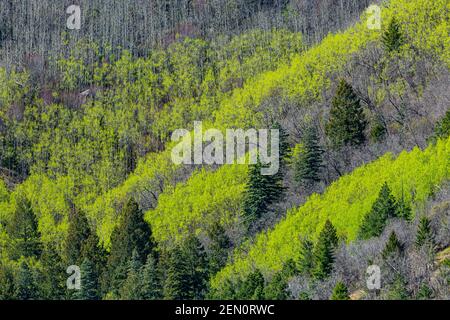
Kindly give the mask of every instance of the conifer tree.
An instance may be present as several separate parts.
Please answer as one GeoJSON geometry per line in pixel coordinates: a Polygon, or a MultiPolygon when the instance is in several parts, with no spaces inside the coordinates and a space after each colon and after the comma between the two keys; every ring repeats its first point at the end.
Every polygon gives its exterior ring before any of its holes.
{"type": "Polygon", "coordinates": [[[433,290],[425,283],[421,285],[417,294],[416,297],[419,300],[428,300],[433,298],[433,290]]]}
{"type": "Polygon", "coordinates": [[[284,264],[283,269],[275,274],[272,279],[265,288],[264,291],[265,295],[265,299],[270,300],[286,300],[288,297],[288,291],[287,293],[288,283],[289,279],[294,276],[297,272],[294,260],[290,259],[284,264]]]}
{"type": "Polygon", "coordinates": [[[316,182],[320,180],[320,170],[322,166],[322,157],[323,151],[319,144],[319,139],[317,131],[313,126],[307,129],[305,136],[303,140],[303,149],[295,161],[295,179],[298,183],[303,184],[307,184],[316,182]]]}
{"type": "Polygon", "coordinates": [[[298,262],[299,266],[299,271],[307,275],[311,275],[312,272],[314,267],[314,253],[313,255],[314,246],[313,242],[306,238],[301,240],[301,247],[300,251],[301,255],[298,262]]]}
{"type": "Polygon", "coordinates": [[[30,267],[27,262],[23,261],[20,265],[17,277],[15,281],[15,298],[18,300],[35,300],[39,298],[39,290],[36,283],[35,278],[33,271],[30,267]]]}
{"type": "Polygon", "coordinates": [[[377,199],[372,206],[371,210],[364,218],[360,227],[359,233],[358,235],[360,239],[368,239],[379,236],[385,228],[386,223],[388,219],[396,216],[398,212],[395,199],[391,193],[391,190],[386,182],[381,189],[377,199]]]}
{"type": "Polygon", "coordinates": [[[382,256],[385,260],[389,258],[394,256],[394,257],[399,255],[402,251],[402,245],[398,239],[396,233],[392,231],[385,246],[385,247],[382,252],[382,256]]]}
{"type": "Polygon", "coordinates": [[[416,236],[416,240],[415,243],[417,247],[422,247],[422,246],[427,244],[433,246],[434,244],[434,238],[433,233],[431,227],[431,223],[429,218],[425,216],[421,216],[416,236]]]}
{"type": "Polygon", "coordinates": [[[395,17],[393,17],[389,24],[387,29],[384,33],[382,37],[382,41],[385,48],[387,52],[390,52],[399,51],[400,47],[403,45],[404,41],[402,33],[400,29],[400,25],[395,17]]]}
{"type": "Polygon", "coordinates": [[[42,251],[42,245],[40,237],[40,233],[38,230],[38,221],[32,209],[31,202],[27,199],[25,197],[18,199],[17,206],[11,220],[7,226],[7,231],[10,237],[13,239],[14,253],[15,258],[19,258],[20,256],[29,257],[38,257],[42,251]]]}
{"type": "Polygon", "coordinates": [[[330,299],[333,300],[350,300],[350,298],[347,287],[346,286],[343,282],[339,281],[334,288],[333,291],[332,295],[330,299]]]}
{"type": "Polygon", "coordinates": [[[239,299],[250,300],[262,300],[264,292],[264,278],[262,274],[258,268],[254,272],[250,273],[247,277],[243,282],[240,287],[239,294],[238,292],[239,299]]]}
{"type": "Polygon", "coordinates": [[[350,84],[342,79],[339,84],[336,94],[332,101],[332,106],[330,112],[330,118],[326,127],[326,132],[335,147],[338,148],[347,145],[355,146],[365,143],[365,135],[364,133],[367,123],[360,101],[350,84]]]}
{"type": "Polygon", "coordinates": [[[66,269],[67,265],[63,261],[57,251],[56,244],[50,243],[45,246],[40,260],[42,265],[42,279],[40,282],[39,287],[41,294],[42,298],[49,300],[60,300],[65,298],[67,294],[66,289],[66,282],[67,278],[66,269]]]}
{"type": "Polygon", "coordinates": [[[96,267],[91,261],[85,258],[83,262],[80,267],[81,285],[81,289],[74,293],[74,298],[78,300],[96,300],[100,299],[98,288],[98,276],[95,271],[96,267]]]}
{"type": "Polygon", "coordinates": [[[122,210],[122,220],[120,225],[113,233],[111,239],[111,251],[108,260],[107,272],[109,277],[107,287],[109,286],[113,294],[118,294],[118,291],[126,277],[128,266],[128,261],[131,259],[134,249],[142,260],[139,262],[144,263],[147,256],[153,251],[154,245],[150,228],[148,224],[144,220],[143,214],[134,200],[130,199],[122,210]]]}
{"type": "Polygon", "coordinates": [[[142,300],[154,300],[162,298],[162,292],[161,281],[156,261],[153,254],[148,255],[146,263],[143,268],[142,273],[142,300]]]}
{"type": "Polygon", "coordinates": [[[128,263],[127,277],[122,286],[120,290],[120,295],[121,299],[128,300],[138,300],[142,299],[142,265],[140,261],[140,257],[135,249],[131,258],[128,263]]]}
{"type": "Polygon", "coordinates": [[[80,211],[73,210],[69,216],[69,225],[65,245],[65,249],[66,261],[69,265],[76,264],[80,265],[84,260],[81,253],[83,244],[88,238],[90,234],[90,229],[88,221],[84,213],[80,211]]]}
{"type": "Polygon", "coordinates": [[[338,240],[335,228],[329,220],[327,220],[319,236],[318,241],[315,247],[314,252],[314,267],[313,274],[316,279],[322,280],[329,276],[332,270],[333,265],[334,261],[334,253],[338,243],[338,240]]]}
{"type": "Polygon", "coordinates": [[[406,300],[410,298],[409,292],[408,292],[406,287],[406,283],[403,277],[403,276],[398,274],[395,278],[389,289],[387,294],[387,298],[390,300],[406,300]]]}
{"type": "Polygon", "coordinates": [[[224,229],[219,223],[215,223],[208,232],[210,240],[208,259],[208,265],[209,272],[211,276],[215,275],[218,271],[224,267],[226,263],[228,255],[228,251],[231,246],[231,242],[229,238],[226,234],[224,229]]]}
{"type": "Polygon", "coordinates": [[[412,210],[410,205],[406,200],[402,194],[402,197],[397,201],[396,208],[396,217],[404,219],[408,221],[410,221],[412,218],[412,210]]]}

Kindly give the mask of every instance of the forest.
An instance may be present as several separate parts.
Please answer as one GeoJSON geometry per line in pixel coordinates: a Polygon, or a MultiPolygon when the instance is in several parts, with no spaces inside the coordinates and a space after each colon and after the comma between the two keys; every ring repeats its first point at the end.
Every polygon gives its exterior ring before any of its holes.
{"type": "Polygon", "coordinates": [[[327,0],[97,0],[93,1],[5,0],[0,2],[0,300],[440,300],[450,300],[450,3],[445,0],[391,0],[387,1],[327,0]],[[274,175],[261,175],[262,164],[175,164],[171,156],[175,144],[171,137],[177,129],[193,130],[199,120],[204,130],[279,129],[280,170],[274,175]],[[67,6],[81,7],[81,29],[67,29],[67,6]],[[373,289],[367,280],[373,269],[381,281],[373,289]],[[374,16],[380,19],[380,28],[369,27],[374,16]]]}

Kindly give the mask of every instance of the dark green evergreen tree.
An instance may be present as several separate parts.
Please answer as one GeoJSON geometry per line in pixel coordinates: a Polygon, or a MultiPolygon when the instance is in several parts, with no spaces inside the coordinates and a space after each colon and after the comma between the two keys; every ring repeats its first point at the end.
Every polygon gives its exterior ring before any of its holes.
{"type": "Polygon", "coordinates": [[[50,300],[60,300],[67,297],[66,284],[67,276],[66,271],[67,265],[64,263],[57,250],[56,244],[50,243],[45,246],[40,260],[42,267],[41,278],[39,283],[40,295],[43,299],[50,300]]]}
{"type": "Polygon", "coordinates": [[[450,134],[450,108],[446,113],[444,117],[436,124],[435,131],[435,135],[434,133],[435,138],[447,138],[450,134]]]}
{"type": "Polygon", "coordinates": [[[248,300],[262,300],[264,297],[264,278],[260,270],[256,269],[254,272],[250,273],[247,277],[242,283],[240,287],[238,295],[239,299],[248,300]]]}
{"type": "Polygon", "coordinates": [[[211,276],[215,275],[216,273],[224,267],[227,261],[228,253],[231,246],[231,242],[229,238],[226,234],[224,229],[219,223],[215,223],[208,232],[209,237],[210,241],[208,259],[209,264],[208,268],[211,276]]]}
{"type": "Polygon", "coordinates": [[[382,256],[385,260],[391,257],[395,257],[401,254],[403,247],[399,240],[398,240],[397,236],[394,231],[392,231],[385,246],[385,247],[382,252],[382,256]]]}
{"type": "Polygon", "coordinates": [[[332,297],[331,295],[330,300],[350,300],[350,298],[348,290],[346,286],[343,282],[339,281],[336,285],[333,290],[332,297]]]}
{"type": "Polygon", "coordinates": [[[126,300],[142,300],[142,279],[143,281],[142,272],[142,265],[140,261],[141,260],[136,250],[134,250],[131,258],[128,263],[127,277],[120,289],[120,295],[121,299],[126,300]]]}
{"type": "Polygon", "coordinates": [[[98,287],[99,287],[98,282],[98,276],[96,273],[96,266],[89,260],[85,258],[83,262],[80,267],[81,283],[81,289],[74,292],[74,298],[80,300],[99,300],[100,298],[98,287]]]}
{"type": "Polygon", "coordinates": [[[410,298],[410,295],[407,289],[407,285],[405,279],[404,281],[404,277],[398,274],[395,278],[393,283],[391,284],[387,293],[387,298],[390,300],[406,300],[410,298]]]}
{"type": "Polygon", "coordinates": [[[428,300],[433,299],[433,290],[425,283],[423,283],[420,287],[418,292],[417,293],[416,298],[419,300],[428,300]]]}
{"type": "Polygon", "coordinates": [[[22,256],[27,257],[38,257],[42,251],[42,245],[40,237],[40,233],[38,230],[38,221],[32,209],[32,206],[30,201],[24,197],[22,197],[17,200],[17,207],[7,227],[7,231],[13,242],[14,249],[13,254],[14,258],[18,258],[22,256]]]}
{"type": "Polygon", "coordinates": [[[388,26],[382,37],[382,41],[385,49],[388,53],[389,52],[399,51],[400,47],[404,44],[404,40],[400,27],[400,25],[395,17],[393,17],[388,26]]]}
{"type": "Polygon", "coordinates": [[[335,228],[329,220],[327,220],[319,236],[318,241],[315,247],[314,252],[314,267],[313,274],[316,279],[322,280],[329,276],[331,273],[334,261],[334,254],[338,243],[338,239],[335,228]]]}
{"type": "Polygon", "coordinates": [[[311,126],[311,127],[307,129],[305,136],[303,140],[303,147],[302,151],[298,156],[294,163],[295,175],[295,180],[299,183],[308,185],[308,184],[320,181],[320,170],[322,166],[322,159],[323,151],[319,143],[319,138],[317,133],[317,129],[311,126]]]}
{"type": "Polygon", "coordinates": [[[147,258],[147,261],[143,268],[142,273],[142,299],[147,300],[156,300],[162,298],[162,293],[161,278],[158,270],[156,261],[154,255],[150,254],[147,258]]]}
{"type": "Polygon", "coordinates": [[[421,216],[416,236],[416,240],[415,243],[417,247],[422,247],[422,246],[427,244],[431,246],[435,245],[434,244],[434,239],[433,232],[431,226],[431,222],[429,218],[425,216],[421,216]]]}
{"type": "Polygon", "coordinates": [[[412,218],[412,210],[410,205],[404,197],[403,194],[402,196],[398,201],[396,207],[396,217],[404,219],[408,221],[410,221],[412,218]]]}
{"type": "Polygon", "coordinates": [[[383,231],[385,227],[386,223],[389,218],[396,217],[398,212],[395,197],[391,194],[391,190],[386,182],[381,189],[378,197],[372,206],[371,210],[364,218],[360,227],[359,233],[358,235],[360,239],[368,239],[379,236],[383,231]]]}
{"type": "Polygon", "coordinates": [[[350,84],[342,79],[338,86],[337,92],[332,101],[332,106],[330,112],[330,117],[326,127],[326,132],[335,147],[338,148],[344,145],[349,145],[354,146],[362,144],[365,142],[365,135],[364,133],[367,123],[360,101],[350,84]]]}
{"type": "Polygon", "coordinates": [[[202,299],[206,294],[208,274],[207,265],[207,257],[203,247],[197,237],[192,236],[187,239],[183,245],[172,250],[169,256],[166,279],[164,285],[164,297],[171,300],[202,299]]]}
{"type": "Polygon", "coordinates": [[[114,295],[118,295],[118,291],[127,277],[128,261],[131,259],[134,249],[142,260],[139,262],[144,263],[147,256],[154,251],[154,244],[150,227],[144,220],[143,212],[139,208],[137,203],[131,198],[122,209],[122,217],[120,225],[114,231],[111,237],[111,250],[107,265],[107,273],[108,277],[107,281],[105,290],[110,290],[114,295]]]}
{"type": "Polygon", "coordinates": [[[83,244],[88,238],[90,234],[90,229],[88,221],[84,213],[80,211],[74,210],[69,214],[69,224],[65,246],[66,261],[68,265],[80,265],[84,260],[81,253],[83,244]]]}
{"type": "Polygon", "coordinates": [[[301,247],[300,251],[301,255],[298,263],[300,272],[307,275],[311,275],[314,268],[314,256],[313,252],[314,248],[313,242],[306,238],[301,240],[301,247]]]}
{"type": "Polygon", "coordinates": [[[267,285],[264,290],[265,295],[265,299],[270,300],[286,300],[288,297],[288,281],[297,273],[297,269],[293,260],[288,260],[284,265],[282,270],[278,272],[274,275],[272,279],[267,285]]]}
{"type": "Polygon", "coordinates": [[[27,262],[21,262],[15,282],[15,299],[20,300],[34,300],[39,299],[39,290],[35,280],[35,275],[33,271],[30,267],[27,262]]]}

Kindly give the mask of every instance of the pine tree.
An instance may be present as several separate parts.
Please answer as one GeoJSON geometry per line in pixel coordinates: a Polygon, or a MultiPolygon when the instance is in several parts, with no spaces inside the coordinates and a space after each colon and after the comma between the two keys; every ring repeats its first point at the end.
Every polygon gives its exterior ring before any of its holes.
{"type": "Polygon", "coordinates": [[[314,267],[314,256],[313,252],[314,248],[313,242],[306,238],[301,240],[301,247],[300,251],[301,255],[298,263],[299,265],[300,272],[301,272],[306,275],[311,275],[312,272],[314,267]]]}
{"type": "Polygon", "coordinates": [[[446,113],[444,117],[436,124],[435,131],[435,135],[434,133],[435,138],[440,138],[444,139],[448,137],[450,134],[450,108],[446,113]]]}
{"type": "Polygon", "coordinates": [[[288,297],[288,291],[287,293],[289,279],[294,276],[297,272],[294,260],[288,260],[284,265],[282,270],[278,272],[274,275],[272,279],[265,288],[264,291],[265,299],[270,300],[286,300],[288,297]]]}
{"type": "Polygon", "coordinates": [[[136,250],[141,260],[140,263],[145,263],[146,258],[153,250],[155,245],[152,238],[152,234],[149,225],[144,221],[144,217],[142,212],[139,208],[137,203],[131,198],[122,210],[122,220],[120,225],[113,233],[111,239],[111,250],[107,267],[108,281],[104,284],[105,290],[111,289],[113,294],[117,295],[119,290],[126,278],[128,266],[128,262],[131,258],[134,250],[136,250]]]}
{"type": "Polygon", "coordinates": [[[66,282],[67,278],[66,269],[67,265],[63,261],[57,251],[56,244],[48,243],[44,248],[40,261],[42,265],[42,279],[39,284],[39,289],[40,289],[42,298],[49,300],[60,300],[66,298],[66,282]]]}
{"type": "Polygon", "coordinates": [[[80,267],[81,283],[81,289],[74,293],[74,298],[80,300],[96,300],[101,299],[98,290],[98,276],[95,270],[95,266],[89,259],[84,259],[84,260],[80,267]]]}
{"type": "Polygon", "coordinates": [[[392,285],[391,285],[387,294],[387,298],[390,300],[406,300],[410,298],[409,292],[408,292],[406,287],[406,283],[402,275],[396,275],[395,279],[392,285]]]}
{"type": "Polygon", "coordinates": [[[15,298],[18,300],[35,300],[39,298],[39,290],[36,283],[35,278],[33,271],[26,262],[22,262],[19,268],[17,277],[15,281],[15,298]]]}
{"type": "Polygon", "coordinates": [[[208,232],[210,240],[208,259],[209,264],[208,268],[211,276],[215,275],[219,271],[225,266],[227,259],[228,255],[228,251],[231,246],[231,242],[229,238],[226,234],[224,229],[219,223],[215,223],[208,232]]]}
{"type": "Polygon", "coordinates": [[[14,251],[14,257],[18,258],[22,256],[27,257],[38,257],[42,251],[42,244],[40,238],[40,233],[38,230],[38,221],[32,209],[31,202],[25,198],[20,198],[18,200],[16,209],[7,227],[7,231],[9,235],[13,240],[14,251]]]}
{"type": "Polygon", "coordinates": [[[329,276],[332,270],[333,265],[334,261],[334,254],[338,241],[336,230],[332,224],[329,220],[327,220],[319,236],[317,244],[314,250],[314,267],[313,274],[316,279],[322,280],[329,276]]]}
{"type": "Polygon", "coordinates": [[[396,207],[396,217],[404,219],[408,221],[410,221],[412,218],[412,210],[410,205],[406,200],[403,195],[402,196],[398,201],[396,207]]]}
{"type": "Polygon", "coordinates": [[[326,132],[335,147],[338,148],[344,145],[349,145],[354,146],[363,144],[365,141],[365,135],[364,133],[367,123],[360,101],[353,89],[346,81],[342,79],[338,86],[337,92],[332,101],[332,106],[330,112],[330,118],[326,127],[326,132]]]}
{"type": "Polygon", "coordinates": [[[322,157],[323,151],[319,144],[319,139],[317,131],[313,126],[307,129],[305,136],[303,140],[303,150],[298,156],[294,163],[295,167],[295,180],[299,183],[303,184],[307,184],[316,182],[320,181],[320,170],[322,166],[322,157]]]}
{"type": "Polygon", "coordinates": [[[431,222],[429,218],[425,216],[421,216],[416,236],[416,240],[415,243],[417,247],[421,247],[427,244],[433,246],[434,244],[434,238],[433,233],[431,227],[431,222]]]}
{"type": "Polygon", "coordinates": [[[333,300],[350,300],[350,298],[347,287],[346,286],[343,282],[339,281],[334,288],[333,291],[332,295],[330,299],[333,300]]]}
{"type": "Polygon", "coordinates": [[[371,210],[364,218],[360,227],[359,233],[358,235],[360,239],[368,239],[379,236],[384,229],[388,219],[396,216],[398,212],[396,202],[387,183],[385,183],[381,189],[377,199],[374,203],[371,210]]]}
{"type": "Polygon", "coordinates": [[[161,281],[156,261],[153,255],[151,254],[147,256],[147,261],[143,268],[142,273],[142,300],[156,300],[162,298],[162,294],[161,281]]]}
{"type": "Polygon", "coordinates": [[[397,18],[393,17],[389,24],[387,29],[384,33],[382,37],[382,41],[385,48],[387,52],[390,52],[399,51],[400,47],[403,45],[404,41],[402,33],[400,29],[400,25],[396,19],[397,18]]]}
{"type": "Polygon", "coordinates": [[[394,231],[392,231],[385,246],[385,247],[382,252],[382,256],[385,260],[389,258],[394,256],[395,257],[399,255],[402,251],[402,245],[398,239],[397,236],[394,231]]]}
{"type": "Polygon", "coordinates": [[[258,268],[254,272],[250,273],[247,277],[243,282],[240,287],[238,294],[239,299],[246,300],[263,300],[264,284],[264,278],[262,274],[258,268]]]}

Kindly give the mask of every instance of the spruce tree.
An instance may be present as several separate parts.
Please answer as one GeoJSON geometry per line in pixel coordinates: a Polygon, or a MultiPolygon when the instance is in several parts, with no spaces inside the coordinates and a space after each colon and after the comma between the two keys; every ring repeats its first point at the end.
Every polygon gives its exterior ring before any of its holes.
{"type": "Polygon", "coordinates": [[[313,126],[307,129],[305,136],[303,140],[303,150],[298,156],[294,163],[295,168],[295,179],[298,183],[303,184],[308,184],[320,181],[320,170],[322,166],[322,157],[323,151],[319,144],[319,138],[316,130],[313,126]]]}
{"type": "Polygon", "coordinates": [[[398,212],[395,197],[391,194],[391,190],[386,182],[381,189],[377,199],[372,206],[371,210],[364,218],[361,224],[358,235],[359,239],[369,239],[381,235],[384,229],[388,219],[396,216],[398,212]]]}
{"type": "Polygon", "coordinates": [[[382,37],[382,41],[385,49],[388,53],[389,52],[399,51],[400,47],[403,45],[404,41],[402,33],[400,29],[400,25],[395,17],[393,17],[388,26],[382,37]]]}
{"type": "Polygon", "coordinates": [[[339,281],[334,288],[333,291],[332,295],[330,299],[333,300],[350,300],[350,298],[348,290],[346,286],[343,282],[339,281]]]}
{"type": "Polygon", "coordinates": [[[142,273],[142,300],[154,300],[161,299],[162,295],[161,278],[158,270],[156,261],[153,254],[148,255],[146,263],[143,268],[142,273]]]}
{"type": "Polygon", "coordinates": [[[365,141],[365,135],[364,133],[367,123],[360,101],[350,84],[342,79],[339,84],[335,97],[333,98],[330,113],[330,118],[326,126],[326,132],[335,147],[338,148],[347,145],[355,146],[363,144],[365,141]]]}
{"type": "Polygon", "coordinates": [[[387,299],[392,300],[406,300],[410,298],[410,295],[406,287],[406,283],[402,275],[398,274],[397,274],[395,278],[393,283],[391,284],[387,293],[387,299]]]}
{"type": "Polygon", "coordinates": [[[126,300],[142,300],[142,265],[140,261],[140,258],[136,250],[134,249],[132,257],[128,263],[127,277],[120,289],[120,295],[121,299],[126,300]]]}
{"type": "Polygon", "coordinates": [[[118,291],[126,277],[128,266],[128,262],[131,258],[134,250],[136,250],[141,260],[140,263],[145,263],[146,258],[153,250],[155,245],[152,238],[152,234],[149,225],[144,220],[144,216],[134,199],[130,199],[123,208],[122,213],[122,219],[120,225],[114,231],[111,237],[111,248],[110,255],[108,259],[107,272],[109,278],[107,282],[105,290],[110,289],[113,294],[117,295],[118,291]]]}
{"type": "Polygon", "coordinates": [[[313,252],[314,248],[313,242],[306,238],[301,240],[301,245],[299,262],[298,263],[300,272],[306,275],[311,275],[312,272],[314,267],[314,256],[313,252]]]}
{"type": "Polygon", "coordinates": [[[208,276],[207,263],[207,257],[203,247],[197,237],[191,235],[182,246],[178,246],[170,252],[167,270],[167,274],[164,286],[164,297],[171,300],[202,299],[206,293],[206,289],[208,276]]]}
{"type": "Polygon", "coordinates": [[[322,280],[329,276],[331,273],[334,261],[334,253],[338,243],[338,239],[337,237],[336,230],[332,224],[328,219],[319,235],[318,241],[315,247],[314,252],[314,267],[313,274],[316,279],[322,280]]]}
{"type": "Polygon", "coordinates": [[[433,246],[434,244],[434,238],[431,226],[431,223],[429,218],[425,216],[421,216],[416,236],[416,240],[415,242],[416,246],[420,248],[421,247],[427,244],[433,246]]]}
{"type": "Polygon", "coordinates": [[[98,287],[98,276],[96,272],[96,268],[94,264],[89,260],[85,258],[80,267],[81,283],[81,289],[74,292],[74,298],[78,300],[99,300],[100,298],[98,287]]]}
{"type": "Polygon", "coordinates": [[[251,272],[243,282],[240,287],[239,294],[238,292],[239,299],[246,300],[262,300],[264,293],[264,278],[262,274],[258,268],[253,272],[251,272]]]}
{"type": "Polygon", "coordinates": [[[35,278],[34,272],[30,267],[27,262],[23,261],[20,265],[17,277],[15,281],[15,299],[20,300],[35,300],[39,298],[39,290],[36,283],[35,278]]]}
{"type": "Polygon", "coordinates": [[[222,226],[218,223],[214,223],[208,233],[210,241],[208,259],[208,267],[210,275],[213,276],[225,266],[227,259],[229,250],[231,246],[231,242],[229,238],[226,234],[222,226]]]}
{"type": "Polygon", "coordinates": [[[66,290],[66,284],[67,276],[66,272],[67,265],[64,263],[57,250],[56,244],[48,243],[44,248],[40,261],[43,269],[42,276],[39,286],[42,298],[48,300],[60,300],[65,298],[67,293],[66,290]]]}
{"type": "Polygon", "coordinates": [[[270,300],[286,300],[288,297],[288,282],[290,278],[294,276],[297,272],[294,260],[288,260],[284,265],[282,270],[276,273],[275,274],[272,279],[265,288],[264,291],[265,295],[265,299],[270,300]]]}
{"type": "Polygon", "coordinates": [[[412,210],[410,205],[406,200],[403,195],[402,196],[398,201],[396,207],[396,217],[404,219],[408,221],[410,221],[412,218],[412,210]]]}
{"type": "Polygon", "coordinates": [[[22,256],[27,257],[39,257],[42,251],[42,245],[40,237],[40,233],[38,230],[38,221],[32,209],[31,203],[27,198],[23,197],[18,200],[16,209],[7,227],[7,231],[13,242],[14,250],[13,252],[14,258],[18,258],[22,256]]]}
{"type": "Polygon", "coordinates": [[[385,247],[382,252],[382,256],[385,260],[391,257],[395,257],[399,255],[402,251],[402,245],[398,239],[397,236],[394,231],[392,231],[385,246],[385,247]]]}
{"type": "Polygon", "coordinates": [[[80,265],[84,260],[81,254],[83,244],[88,238],[90,234],[90,229],[88,221],[84,213],[80,211],[73,210],[69,215],[69,225],[65,245],[65,249],[66,261],[68,265],[80,265]]]}

